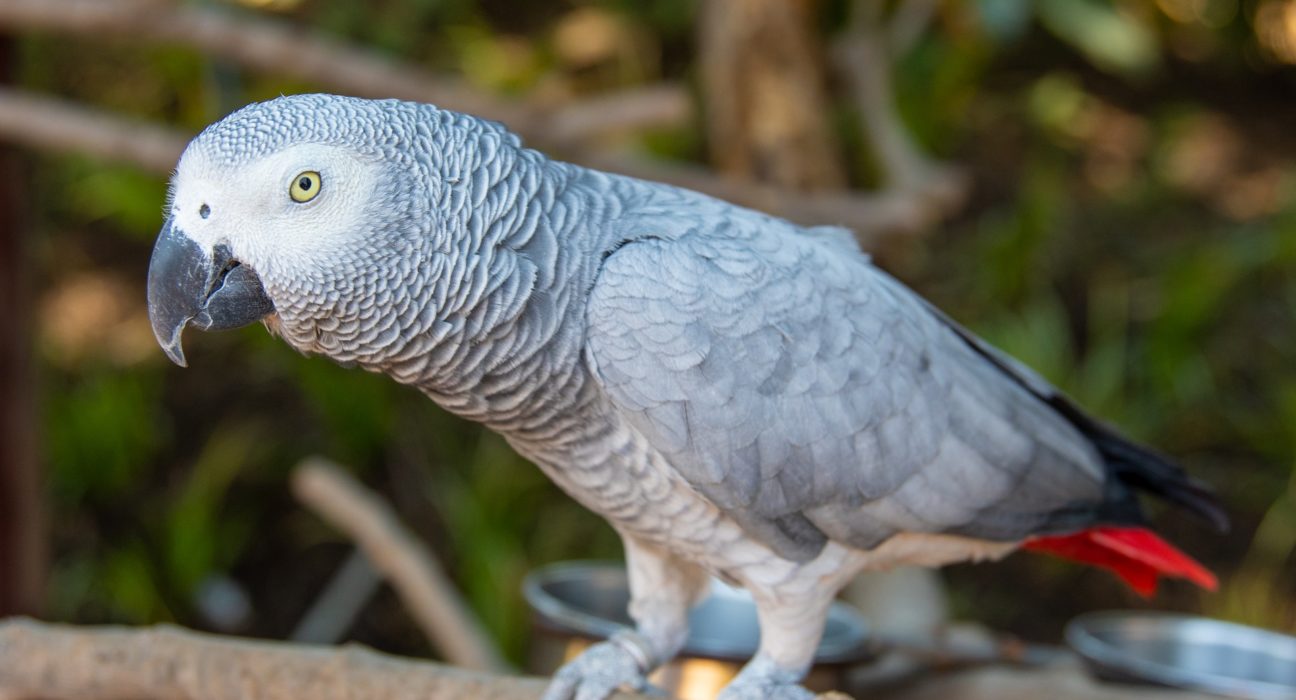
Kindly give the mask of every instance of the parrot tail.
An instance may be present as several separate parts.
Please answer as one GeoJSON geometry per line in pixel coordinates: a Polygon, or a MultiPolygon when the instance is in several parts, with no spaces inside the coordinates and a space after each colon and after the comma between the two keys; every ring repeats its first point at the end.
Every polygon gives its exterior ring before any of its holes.
{"type": "Polygon", "coordinates": [[[1200,564],[1163,540],[1150,530],[1141,528],[1100,527],[1066,535],[1036,536],[1025,541],[1023,548],[1030,551],[1044,552],[1083,563],[1109,569],[1143,597],[1149,597],[1156,592],[1159,576],[1184,578],[1208,590],[1214,591],[1217,587],[1217,577],[1200,564]]]}

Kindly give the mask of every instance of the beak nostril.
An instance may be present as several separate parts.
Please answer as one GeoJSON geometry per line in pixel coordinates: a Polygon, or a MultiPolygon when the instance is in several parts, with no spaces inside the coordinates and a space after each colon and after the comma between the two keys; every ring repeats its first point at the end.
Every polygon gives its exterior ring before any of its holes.
{"type": "Polygon", "coordinates": [[[210,216],[211,210],[209,206],[204,202],[199,209],[199,214],[202,219],[206,219],[210,216]]]}

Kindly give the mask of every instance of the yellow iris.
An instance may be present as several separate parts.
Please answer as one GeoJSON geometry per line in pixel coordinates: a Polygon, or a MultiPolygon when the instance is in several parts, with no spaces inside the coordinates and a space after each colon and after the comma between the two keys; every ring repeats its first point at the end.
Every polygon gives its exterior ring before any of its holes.
{"type": "Polygon", "coordinates": [[[290,186],[290,196],[295,202],[302,203],[308,202],[315,198],[319,193],[322,183],[320,174],[316,171],[305,171],[296,176],[290,186]]]}

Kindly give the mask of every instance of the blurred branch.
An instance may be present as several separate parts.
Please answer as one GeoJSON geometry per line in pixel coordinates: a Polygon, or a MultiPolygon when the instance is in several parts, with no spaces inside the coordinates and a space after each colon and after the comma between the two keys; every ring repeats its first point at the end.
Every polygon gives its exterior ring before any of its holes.
{"type": "Polygon", "coordinates": [[[454,80],[429,75],[386,59],[373,52],[351,47],[330,39],[298,30],[287,24],[215,7],[160,0],[5,0],[0,3],[0,24],[15,29],[53,31],[85,35],[97,38],[116,37],[184,45],[255,70],[284,75],[368,97],[393,97],[441,104],[508,122],[520,117],[516,107],[473,91],[454,80]]]}
{"type": "Polygon", "coordinates": [[[848,192],[804,192],[752,182],[744,182],[718,177],[703,168],[657,162],[616,155],[588,154],[580,159],[582,163],[644,179],[665,182],[786,218],[804,225],[840,225],[853,229],[865,250],[879,248],[887,239],[919,232],[932,223],[932,214],[922,201],[906,193],[891,190],[874,193],[848,192]]]}
{"type": "Polygon", "coordinates": [[[891,56],[898,57],[912,49],[929,25],[942,0],[901,0],[893,13],[887,29],[888,48],[891,56]]]}
{"type": "Polygon", "coordinates": [[[680,124],[687,121],[692,111],[691,99],[682,87],[671,84],[659,84],[583,98],[569,103],[553,113],[547,120],[544,134],[536,137],[539,142],[556,147],[576,148],[591,141],[595,136],[680,124]]]}
{"type": "MultiPolygon", "coordinates": [[[[236,700],[288,698],[310,698],[314,700],[348,700],[352,698],[475,700],[527,700],[540,697],[546,684],[543,679],[490,675],[448,666],[393,657],[358,646],[322,647],[221,637],[165,625],[141,630],[118,627],[78,627],[14,619],[0,622],[0,700],[57,699],[98,700],[236,700]]],[[[616,700],[633,700],[644,696],[618,692],[616,700]]]]}
{"type": "MultiPolygon", "coordinates": [[[[571,153],[573,161],[589,166],[680,186],[787,218],[806,225],[833,224],[854,228],[864,247],[876,246],[886,237],[919,231],[930,223],[931,215],[918,199],[903,193],[827,193],[809,194],[771,186],[725,180],[701,168],[648,160],[621,153],[587,151],[571,153]]],[[[173,168],[189,136],[170,128],[126,120],[119,116],[56,99],[35,96],[19,91],[0,88],[0,139],[58,152],[81,153],[102,158],[124,161],[153,172],[168,173],[173,168]]]]}
{"type": "Polygon", "coordinates": [[[0,139],[58,152],[87,154],[99,158],[124,161],[153,172],[168,173],[174,167],[189,137],[174,129],[126,120],[120,117],[62,100],[36,96],[9,88],[0,88],[0,139]]]}
{"type": "Polygon", "coordinates": [[[374,98],[393,98],[424,102],[502,122],[530,141],[563,144],[588,138],[607,130],[623,130],[682,123],[688,119],[690,106],[686,93],[676,85],[660,85],[638,88],[596,98],[597,102],[549,105],[494,97],[450,76],[438,75],[279,21],[243,12],[164,0],[0,0],[0,26],[14,30],[63,32],[99,38],[112,37],[183,45],[258,71],[288,76],[352,95],[374,98]]]}
{"type": "MultiPolygon", "coordinates": [[[[454,79],[427,72],[275,21],[208,7],[176,4],[170,0],[0,0],[0,28],[53,31],[184,44],[251,68],[283,74],[353,94],[419,100],[501,121],[534,144],[560,149],[575,162],[683,186],[808,224],[839,224],[855,229],[864,245],[873,246],[881,237],[923,230],[941,214],[929,212],[927,190],[870,195],[855,193],[806,196],[792,190],[729,182],[701,170],[592,151],[588,142],[599,134],[684,122],[689,112],[689,97],[677,86],[657,85],[551,106],[492,97],[454,79]]],[[[0,137],[51,150],[78,152],[130,162],[158,173],[171,170],[187,138],[158,126],[138,124],[55,100],[9,92],[0,94],[0,137]]],[[[903,173],[914,171],[902,148],[895,159],[903,173]]]]}
{"type": "Polygon", "coordinates": [[[896,107],[892,82],[893,42],[904,43],[907,30],[898,29],[912,24],[924,26],[927,19],[919,11],[927,0],[911,0],[902,4],[898,12],[915,12],[914,19],[893,19],[892,31],[899,34],[887,35],[878,0],[857,0],[848,33],[835,48],[835,58],[849,86],[862,121],[861,128],[875,157],[885,187],[899,195],[916,198],[929,213],[929,223],[936,221],[962,205],[970,187],[966,174],[952,166],[931,161],[919,149],[903,124],[896,107]]]}
{"type": "Polygon", "coordinates": [[[381,586],[382,578],[361,550],[353,549],[347,559],[319,594],[290,636],[290,640],[298,643],[334,644],[341,641],[359,613],[368,603],[381,586]]]}
{"type": "Polygon", "coordinates": [[[319,458],[310,458],[297,467],[292,478],[293,490],[298,499],[355,541],[375,567],[387,577],[426,634],[450,662],[468,669],[501,672],[509,668],[436,560],[418,540],[400,524],[394,513],[378,496],[366,489],[338,467],[319,458]]]}

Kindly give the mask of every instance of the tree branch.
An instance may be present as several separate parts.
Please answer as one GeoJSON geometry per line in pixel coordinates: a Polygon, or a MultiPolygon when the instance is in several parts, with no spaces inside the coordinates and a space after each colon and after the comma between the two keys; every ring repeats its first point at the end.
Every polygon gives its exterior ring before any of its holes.
{"type": "Polygon", "coordinates": [[[929,25],[939,5],[941,0],[902,0],[893,13],[887,29],[887,41],[890,54],[894,57],[900,57],[912,49],[929,25]]]}
{"type": "Polygon", "coordinates": [[[183,133],[170,128],[127,120],[108,113],[89,109],[68,101],[32,95],[18,90],[0,87],[0,139],[21,143],[41,149],[65,153],[81,153],[109,160],[123,161],[152,172],[167,173],[174,167],[188,139],[183,133]]]}
{"type": "MultiPolygon", "coordinates": [[[[653,161],[621,153],[580,151],[570,154],[574,162],[640,178],[669,183],[774,214],[807,225],[834,224],[853,228],[866,249],[880,245],[888,238],[920,231],[932,222],[932,213],[922,200],[906,193],[888,192],[873,194],[855,192],[810,194],[754,183],[741,183],[720,178],[699,167],[653,161]]],[[[175,129],[127,120],[113,114],[64,101],[0,88],[0,138],[52,151],[84,154],[107,159],[124,161],[155,173],[170,173],[189,137],[175,129]]]]}
{"type": "Polygon", "coordinates": [[[599,136],[682,124],[688,121],[692,112],[691,100],[686,90],[675,84],[658,84],[587,97],[569,103],[553,111],[545,120],[544,133],[537,141],[553,148],[575,150],[590,147],[593,140],[599,136]]]}
{"type": "Polygon", "coordinates": [[[874,193],[848,192],[804,192],[757,183],[720,178],[701,167],[651,161],[614,154],[589,153],[579,159],[583,164],[648,180],[658,181],[698,191],[714,197],[783,217],[804,225],[841,225],[853,230],[864,249],[877,249],[889,239],[920,232],[931,223],[934,216],[922,200],[898,191],[883,191],[874,193]]]}
{"type": "Polygon", "coordinates": [[[292,474],[292,487],[297,498],[334,526],[348,535],[364,552],[369,560],[392,584],[415,619],[435,645],[450,662],[468,669],[499,672],[508,670],[508,666],[441,567],[425,546],[401,525],[396,516],[383,501],[336,466],[315,456],[303,462],[292,474]]]}
{"type": "Polygon", "coordinates": [[[0,27],[164,43],[186,46],[260,72],[285,75],[343,93],[372,98],[395,98],[429,103],[505,123],[528,140],[538,143],[564,145],[610,130],[627,130],[683,123],[690,114],[690,100],[680,87],[666,84],[633,89],[598,97],[594,103],[546,104],[493,97],[451,76],[439,75],[279,21],[206,5],[184,4],[166,0],[3,0],[0,4],[0,27]]]}
{"type": "MultiPolygon", "coordinates": [[[[966,174],[952,166],[930,160],[917,146],[903,123],[896,107],[892,85],[892,51],[882,21],[877,0],[857,0],[849,31],[835,48],[835,57],[850,89],[861,119],[861,129],[877,162],[885,188],[898,196],[916,198],[928,212],[928,223],[933,223],[963,204],[970,187],[966,174]]],[[[927,4],[925,0],[913,0],[903,8],[922,8],[927,4]]]]}
{"type": "MultiPolygon", "coordinates": [[[[19,619],[0,621],[0,700],[58,699],[109,700],[271,700],[306,698],[313,700],[350,700],[354,698],[383,698],[387,700],[527,700],[540,697],[546,682],[542,679],[500,676],[386,655],[359,646],[319,647],[214,636],[165,625],[141,630],[118,627],[81,628],[19,619]]],[[[643,696],[620,693],[616,700],[632,700],[643,696]]]]}
{"type": "MultiPolygon", "coordinates": [[[[399,700],[530,700],[540,698],[548,682],[543,678],[495,675],[380,653],[356,644],[339,647],[312,646],[211,635],[168,625],[137,629],[117,626],[82,627],[41,622],[25,618],[0,619],[0,700],[299,700],[353,700],[360,697],[399,700]]],[[[661,697],[617,691],[608,700],[657,700],[661,697]]],[[[819,694],[817,700],[850,700],[839,692],[819,694]]]]}

